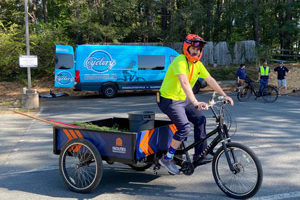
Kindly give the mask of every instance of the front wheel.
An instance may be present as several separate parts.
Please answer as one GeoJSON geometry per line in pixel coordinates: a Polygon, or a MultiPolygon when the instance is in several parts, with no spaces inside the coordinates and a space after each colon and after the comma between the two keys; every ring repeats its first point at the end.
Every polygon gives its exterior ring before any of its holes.
{"type": "Polygon", "coordinates": [[[251,94],[251,89],[248,87],[247,87],[240,89],[240,90],[237,94],[237,99],[242,102],[246,101],[250,98],[251,94]]]}
{"type": "Polygon", "coordinates": [[[87,140],[83,139],[73,139],[64,145],[61,151],[59,159],[59,169],[64,181],[68,188],[75,192],[84,193],[90,192],[94,190],[98,186],[100,182],[102,177],[103,169],[102,159],[98,150],[92,143],[87,140]]]}
{"type": "Polygon", "coordinates": [[[265,102],[271,103],[277,100],[278,96],[278,92],[273,86],[267,85],[269,86],[264,87],[262,91],[262,97],[265,102]]]}
{"type": "Polygon", "coordinates": [[[263,172],[261,164],[257,157],[251,149],[241,144],[237,143],[227,143],[227,149],[230,160],[234,168],[233,172],[230,170],[223,146],[219,148],[215,154],[212,164],[212,170],[215,181],[220,189],[228,196],[233,198],[240,199],[246,199],[251,197],[255,195],[260,188],[262,183],[263,177],[263,172]]]}

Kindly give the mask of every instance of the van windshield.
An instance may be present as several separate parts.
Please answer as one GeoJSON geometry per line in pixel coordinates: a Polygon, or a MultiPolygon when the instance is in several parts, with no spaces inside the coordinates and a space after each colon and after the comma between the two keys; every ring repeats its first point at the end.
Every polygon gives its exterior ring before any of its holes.
{"type": "Polygon", "coordinates": [[[164,70],[165,64],[165,56],[161,55],[139,55],[138,58],[138,69],[141,70],[164,70]]]}
{"type": "Polygon", "coordinates": [[[73,55],[69,54],[60,53],[56,53],[55,65],[55,69],[69,69],[73,68],[73,55]]]}

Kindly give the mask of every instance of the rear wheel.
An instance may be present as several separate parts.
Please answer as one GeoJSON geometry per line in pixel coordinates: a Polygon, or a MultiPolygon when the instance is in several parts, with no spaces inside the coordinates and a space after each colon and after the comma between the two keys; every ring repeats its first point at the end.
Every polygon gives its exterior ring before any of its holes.
{"type": "Polygon", "coordinates": [[[117,96],[118,90],[117,92],[117,88],[115,84],[110,83],[108,84],[104,84],[101,89],[102,96],[103,94],[104,96],[104,97],[108,98],[112,98],[117,96]]]}
{"type": "Polygon", "coordinates": [[[85,193],[93,191],[99,184],[102,178],[103,168],[102,159],[98,150],[92,143],[87,140],[81,139],[73,139],[64,145],[61,151],[59,159],[59,169],[65,183],[70,190],[81,193],[85,193]]]}
{"type": "Polygon", "coordinates": [[[226,156],[223,146],[219,148],[215,154],[212,164],[212,170],[214,178],[217,184],[222,191],[228,196],[233,198],[242,199],[246,199],[251,197],[255,195],[260,188],[262,183],[263,177],[263,172],[261,164],[257,157],[251,149],[241,144],[237,143],[227,143],[227,149],[229,158],[234,168],[233,172],[230,170],[226,156]]]}
{"type": "Polygon", "coordinates": [[[144,171],[152,166],[152,164],[142,162],[138,162],[134,164],[129,164],[129,166],[133,169],[137,171],[144,171]]]}
{"type": "Polygon", "coordinates": [[[240,90],[237,94],[237,96],[238,100],[242,102],[246,101],[250,98],[251,94],[251,89],[248,87],[247,87],[240,89],[240,90]]]}
{"type": "Polygon", "coordinates": [[[264,87],[262,91],[262,98],[263,98],[265,102],[271,103],[277,100],[278,96],[278,92],[273,86],[269,86],[269,85],[265,87],[264,87]]]}

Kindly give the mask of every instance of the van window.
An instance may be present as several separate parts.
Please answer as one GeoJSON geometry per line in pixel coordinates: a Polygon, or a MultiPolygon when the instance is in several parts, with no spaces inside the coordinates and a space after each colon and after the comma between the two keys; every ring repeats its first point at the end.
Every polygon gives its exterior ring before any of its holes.
{"type": "Polygon", "coordinates": [[[170,63],[174,62],[173,61],[177,56],[170,56],[170,63]]]}
{"type": "Polygon", "coordinates": [[[73,68],[73,55],[69,54],[60,53],[56,53],[55,64],[55,69],[68,69],[73,68]]]}
{"type": "Polygon", "coordinates": [[[138,69],[141,70],[163,70],[165,66],[165,56],[161,55],[139,55],[138,58],[138,69]]]}

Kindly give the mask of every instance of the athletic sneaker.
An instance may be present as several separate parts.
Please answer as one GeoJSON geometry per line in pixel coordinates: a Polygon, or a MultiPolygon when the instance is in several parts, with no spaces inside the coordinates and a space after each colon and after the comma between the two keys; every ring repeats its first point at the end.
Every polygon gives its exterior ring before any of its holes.
{"type": "Polygon", "coordinates": [[[159,162],[162,166],[167,167],[165,168],[169,171],[168,172],[174,175],[179,174],[180,172],[173,161],[173,159],[164,159],[164,155],[160,160],[159,158],[159,162]]]}

